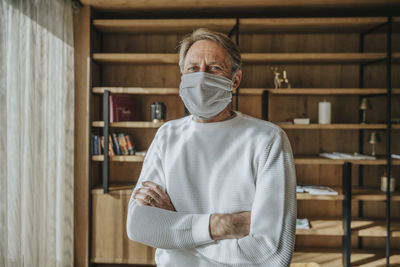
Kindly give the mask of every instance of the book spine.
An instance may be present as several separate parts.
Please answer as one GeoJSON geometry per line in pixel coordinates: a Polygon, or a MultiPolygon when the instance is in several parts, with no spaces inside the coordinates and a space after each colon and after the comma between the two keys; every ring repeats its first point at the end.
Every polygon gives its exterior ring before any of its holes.
{"type": "Polygon", "coordinates": [[[115,152],[113,148],[111,135],[109,135],[109,156],[114,156],[115,154],[115,152]]]}
{"type": "Polygon", "coordinates": [[[125,138],[123,133],[119,133],[121,134],[118,134],[118,139],[121,151],[123,155],[129,155],[129,154],[126,143],[125,138]]]}
{"type": "Polygon", "coordinates": [[[100,153],[102,156],[104,153],[104,136],[101,136],[100,139],[101,148],[100,153]]]}
{"type": "Polygon", "coordinates": [[[134,143],[131,140],[130,136],[127,133],[125,136],[125,140],[126,142],[129,155],[135,155],[136,150],[135,147],[134,143]]]}
{"type": "Polygon", "coordinates": [[[95,135],[93,137],[93,155],[99,155],[99,136],[95,135]]]}
{"type": "Polygon", "coordinates": [[[115,104],[114,106],[114,99],[112,95],[110,95],[109,98],[109,115],[110,123],[115,121],[114,114],[115,116],[114,108],[115,104]]]}
{"type": "Polygon", "coordinates": [[[117,136],[117,134],[116,133],[112,133],[112,136],[113,144],[116,155],[122,155],[118,141],[117,136]]]}

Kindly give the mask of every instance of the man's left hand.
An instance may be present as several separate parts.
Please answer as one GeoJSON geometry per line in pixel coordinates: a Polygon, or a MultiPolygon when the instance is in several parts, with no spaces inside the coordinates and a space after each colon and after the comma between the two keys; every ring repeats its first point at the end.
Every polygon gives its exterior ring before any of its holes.
{"type": "Polygon", "coordinates": [[[153,182],[147,181],[142,183],[143,187],[138,189],[134,194],[134,198],[138,205],[147,206],[151,206],[172,211],[176,211],[174,207],[168,194],[157,184],[153,182]]]}

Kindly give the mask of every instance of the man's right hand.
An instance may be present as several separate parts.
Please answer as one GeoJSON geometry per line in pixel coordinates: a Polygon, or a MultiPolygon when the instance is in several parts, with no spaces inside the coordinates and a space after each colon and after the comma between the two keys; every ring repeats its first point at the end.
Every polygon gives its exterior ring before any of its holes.
{"type": "Polygon", "coordinates": [[[213,240],[232,239],[238,239],[246,236],[249,234],[251,218],[251,212],[245,211],[246,212],[241,212],[229,214],[212,214],[210,218],[210,235],[213,240]]]}

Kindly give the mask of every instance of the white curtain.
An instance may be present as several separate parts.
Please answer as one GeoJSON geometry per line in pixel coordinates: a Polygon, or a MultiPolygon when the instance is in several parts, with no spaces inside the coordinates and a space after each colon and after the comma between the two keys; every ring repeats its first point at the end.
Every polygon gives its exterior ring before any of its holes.
{"type": "Polygon", "coordinates": [[[73,266],[73,214],[74,106],[74,61],[72,8],[70,0],[0,0],[0,120],[0,202],[0,266],[10,267],[15,266],[73,266]]]}

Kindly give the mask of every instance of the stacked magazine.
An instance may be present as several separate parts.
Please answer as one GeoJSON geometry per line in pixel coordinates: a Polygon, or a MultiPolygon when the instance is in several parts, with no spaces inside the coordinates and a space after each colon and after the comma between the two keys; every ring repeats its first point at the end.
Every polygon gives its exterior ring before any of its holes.
{"type": "Polygon", "coordinates": [[[332,159],[338,159],[345,160],[343,159],[352,160],[375,160],[376,158],[377,157],[363,154],[356,153],[350,154],[352,153],[331,152],[333,153],[321,153],[320,156],[332,159]]]}
{"type": "Polygon", "coordinates": [[[297,185],[296,188],[296,192],[299,193],[308,193],[312,195],[338,195],[338,192],[329,187],[325,186],[317,185],[297,185]]]}

